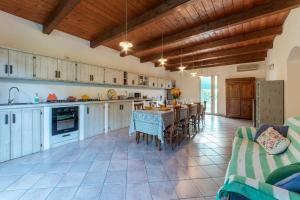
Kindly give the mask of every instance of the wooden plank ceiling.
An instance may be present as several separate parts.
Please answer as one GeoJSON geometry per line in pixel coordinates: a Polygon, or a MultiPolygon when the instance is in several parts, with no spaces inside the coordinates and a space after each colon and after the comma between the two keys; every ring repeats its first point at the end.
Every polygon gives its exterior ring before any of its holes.
{"type": "MultiPolygon", "coordinates": [[[[267,50],[272,48],[274,38],[282,32],[282,26],[291,9],[299,7],[300,0],[163,0],[128,0],[128,39],[134,46],[128,54],[139,57],[142,62],[152,62],[159,68],[157,61],[161,56],[162,51],[161,36],[164,35],[164,57],[168,59],[165,70],[176,71],[181,63],[189,69],[200,68],[261,61],[265,59],[267,50]]],[[[112,0],[108,1],[98,0],[0,0],[0,10],[42,24],[44,34],[50,34],[55,29],[71,34],[90,41],[91,49],[101,45],[120,50],[119,43],[124,40],[125,24],[125,0],[112,0]]],[[[120,56],[127,56],[121,53],[120,56]]]]}

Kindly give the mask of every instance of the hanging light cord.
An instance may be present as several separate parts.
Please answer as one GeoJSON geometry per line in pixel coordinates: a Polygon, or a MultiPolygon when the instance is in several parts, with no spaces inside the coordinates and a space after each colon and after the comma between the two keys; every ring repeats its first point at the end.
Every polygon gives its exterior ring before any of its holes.
{"type": "Polygon", "coordinates": [[[128,8],[127,2],[128,4],[127,0],[125,2],[125,5],[126,3],[125,8],[126,19],[125,28],[125,41],[127,41],[127,31],[128,25],[127,27],[127,22],[128,16],[127,18],[128,12],[127,10],[128,8]]]}

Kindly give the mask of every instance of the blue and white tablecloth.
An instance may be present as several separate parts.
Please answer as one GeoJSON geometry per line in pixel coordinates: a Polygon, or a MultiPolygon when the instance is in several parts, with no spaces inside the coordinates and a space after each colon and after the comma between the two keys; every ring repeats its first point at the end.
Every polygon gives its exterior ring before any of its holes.
{"type": "Polygon", "coordinates": [[[174,112],[172,111],[168,111],[148,110],[137,110],[132,112],[131,121],[129,129],[129,134],[130,136],[136,133],[136,131],[137,131],[151,135],[158,136],[158,137],[163,144],[164,132],[165,128],[174,123],[174,112]]]}

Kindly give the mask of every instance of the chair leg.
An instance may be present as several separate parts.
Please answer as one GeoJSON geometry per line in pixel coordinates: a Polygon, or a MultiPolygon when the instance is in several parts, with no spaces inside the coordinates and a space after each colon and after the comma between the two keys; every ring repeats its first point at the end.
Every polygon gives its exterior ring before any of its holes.
{"type": "Polygon", "coordinates": [[[140,132],[136,132],[136,143],[139,144],[140,134],[140,132]]]}
{"type": "Polygon", "coordinates": [[[146,143],[149,144],[148,141],[148,134],[146,134],[146,143]]]}
{"type": "Polygon", "coordinates": [[[161,142],[158,138],[158,150],[161,151],[161,142]]]}

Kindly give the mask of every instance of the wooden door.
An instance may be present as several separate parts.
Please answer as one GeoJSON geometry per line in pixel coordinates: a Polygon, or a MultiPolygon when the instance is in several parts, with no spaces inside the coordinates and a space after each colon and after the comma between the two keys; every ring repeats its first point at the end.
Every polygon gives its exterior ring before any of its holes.
{"type": "Polygon", "coordinates": [[[234,79],[227,79],[226,82],[226,116],[228,117],[241,118],[248,119],[252,119],[252,100],[254,99],[255,91],[255,78],[238,78],[234,79]]]}
{"type": "Polygon", "coordinates": [[[10,112],[8,111],[1,111],[0,114],[0,162],[2,162],[6,161],[10,159],[10,121],[10,112]]]}

